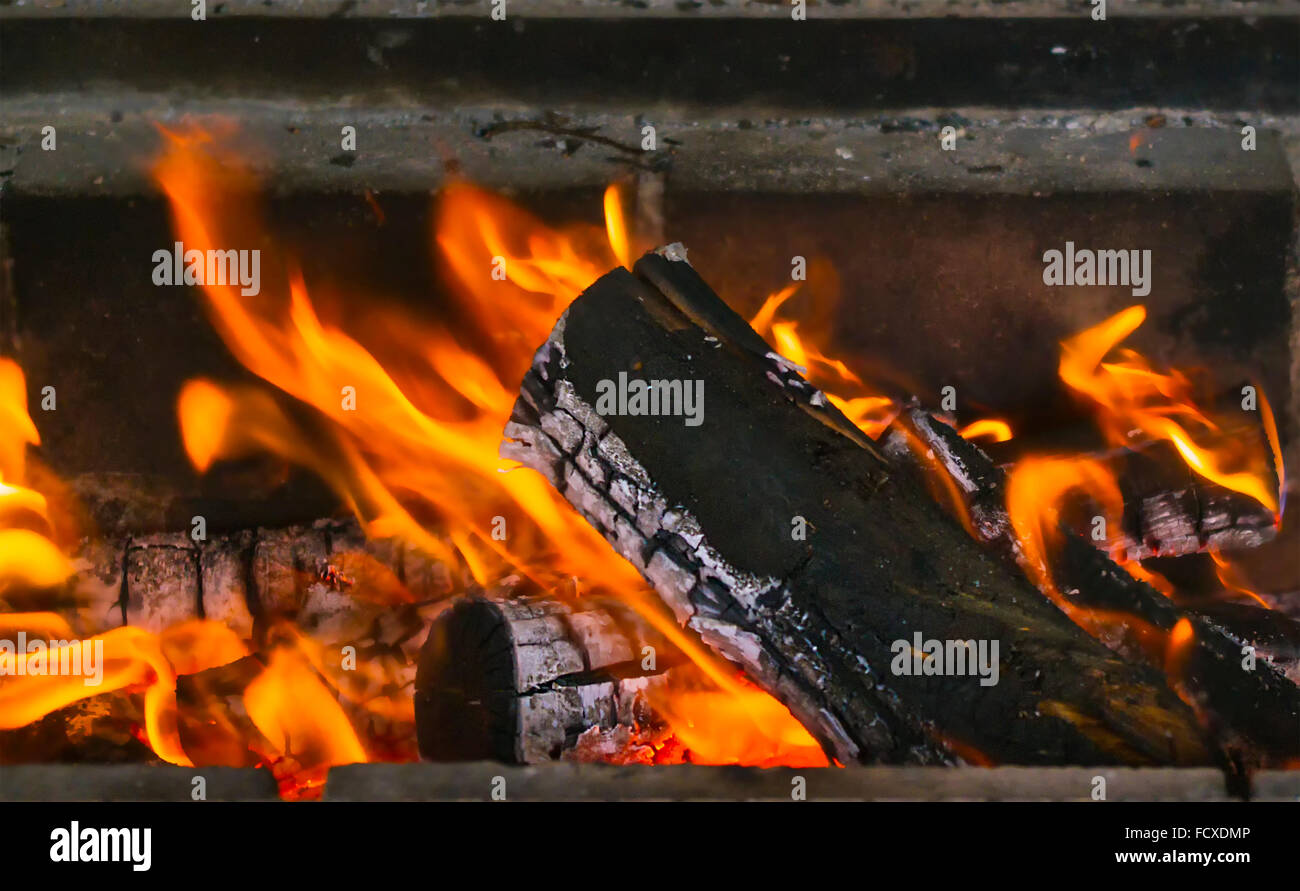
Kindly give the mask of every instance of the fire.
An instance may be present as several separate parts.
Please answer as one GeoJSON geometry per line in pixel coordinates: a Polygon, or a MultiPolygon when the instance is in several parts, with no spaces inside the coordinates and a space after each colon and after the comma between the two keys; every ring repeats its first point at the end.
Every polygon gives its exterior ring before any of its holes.
{"type": "Polygon", "coordinates": [[[1215,548],[1210,548],[1208,552],[1215,565],[1218,578],[1223,585],[1225,592],[1233,596],[1241,596],[1251,599],[1258,605],[1266,609],[1272,609],[1269,603],[1262,598],[1259,594],[1247,587],[1239,580],[1232,564],[1215,548]]]}
{"type": "Polygon", "coordinates": [[[287,648],[278,648],[272,652],[267,668],[245,689],[244,700],[249,717],[280,757],[290,759],[303,768],[281,779],[281,791],[288,797],[315,797],[329,766],[365,762],[369,760],[352,726],[331,692],[320,680],[310,663],[300,652],[287,648]]]}
{"type": "MultiPolygon", "coordinates": [[[[1105,358],[1145,320],[1145,308],[1138,304],[1063,341],[1059,373],[1064,383],[1093,402],[1102,431],[1112,445],[1129,448],[1147,440],[1169,441],[1192,470],[1208,480],[1259,500],[1280,519],[1282,489],[1273,483],[1283,479],[1280,445],[1271,409],[1262,392],[1257,392],[1265,443],[1220,436],[1213,447],[1197,441],[1224,430],[1227,421],[1213,417],[1195,403],[1189,378],[1178,370],[1159,372],[1137,352],[1124,349],[1110,362],[1105,358]]],[[[1132,616],[1081,607],[1059,589],[1052,574],[1052,559],[1062,540],[1062,514],[1072,500],[1084,495],[1110,529],[1117,529],[1123,514],[1122,495],[1112,470],[1101,461],[1082,457],[1028,457],[1017,462],[1008,475],[1006,494],[1007,511],[1026,572],[1044,594],[1094,637],[1113,640],[1117,634],[1133,633],[1152,662],[1163,663],[1172,688],[1193,705],[1182,683],[1194,642],[1194,628],[1183,618],[1167,633],[1132,616]]],[[[1168,579],[1133,562],[1112,546],[1112,556],[1125,570],[1171,599],[1178,593],[1168,579]]],[[[1256,594],[1232,581],[1227,562],[1211,551],[1226,589],[1265,603],[1256,594]]]]}
{"type": "Polygon", "coordinates": [[[1198,704],[1185,683],[1188,673],[1191,656],[1195,645],[1195,633],[1192,623],[1185,617],[1179,619],[1169,634],[1166,650],[1164,668],[1169,685],[1187,705],[1199,710],[1198,704]]]}
{"type": "MultiPolygon", "coordinates": [[[[750,324],[759,335],[765,338],[777,353],[805,371],[806,378],[825,393],[828,400],[868,437],[875,440],[895,421],[902,407],[898,400],[882,394],[879,388],[868,384],[841,359],[834,358],[812,343],[813,339],[826,340],[825,336],[814,337],[801,330],[800,320],[779,317],[779,312],[798,291],[800,285],[793,283],[769,296],[750,320],[750,324]]],[[[983,417],[959,429],[959,434],[968,439],[985,439],[1002,443],[1012,438],[1012,428],[1005,420],[983,417]]],[[[951,419],[937,414],[939,420],[952,425],[951,419]]]]}
{"type": "Polygon", "coordinates": [[[1006,421],[999,419],[981,419],[965,426],[958,431],[961,436],[969,440],[986,439],[996,442],[1006,442],[1012,438],[1012,431],[1010,426],[1006,421]]]}
{"type": "MultiPolygon", "coordinates": [[[[673,622],[635,571],[540,476],[497,458],[500,436],[516,400],[515,384],[569,302],[613,265],[630,266],[641,249],[616,187],[605,190],[605,224],[550,228],[510,202],[465,183],[451,183],[439,196],[433,236],[455,303],[436,323],[421,323],[396,310],[376,307],[349,325],[329,316],[292,259],[279,253],[256,212],[256,182],[226,147],[229,131],[162,131],[166,146],[153,171],[171,206],[177,237],[189,250],[208,251],[254,246],[263,253],[261,291],[249,297],[236,285],[206,284],[202,293],[213,325],[233,355],[271,388],[192,379],[179,394],[177,409],[183,444],[195,468],[260,452],[306,467],[328,483],[374,538],[396,537],[451,565],[463,565],[484,587],[517,573],[542,590],[616,597],[634,608],[691,660],[668,690],[651,690],[651,701],[698,763],[826,765],[820,746],[783,705],[728,668],[673,622]],[[504,541],[491,531],[499,517],[510,531],[504,541]]],[[[409,718],[410,700],[362,698],[332,665],[322,644],[289,627],[276,627],[265,650],[255,653],[230,628],[212,621],[187,622],[155,634],[124,626],[78,642],[69,623],[53,612],[0,612],[0,631],[58,640],[42,654],[0,651],[0,728],[20,727],[88,696],[118,692],[143,698],[141,735],[162,760],[191,765],[182,737],[176,680],[250,659],[257,667],[240,698],[255,732],[243,743],[276,770],[286,797],[312,797],[329,767],[371,759],[342,702],[388,716],[409,718]],[[69,659],[87,644],[103,650],[101,682],[38,670],[51,659],[69,659]]],[[[1266,446],[1204,444],[1226,425],[1195,405],[1188,379],[1179,371],[1159,372],[1132,350],[1105,359],[1146,317],[1137,305],[1064,342],[1059,374],[1066,384],[1092,401],[1110,442],[1130,446],[1136,436],[1171,442],[1196,473],[1280,511],[1282,498],[1269,480],[1283,475],[1272,409],[1259,393],[1266,446]]],[[[1175,683],[1185,670],[1195,633],[1185,620],[1167,633],[1128,616],[1081,607],[1053,581],[1051,562],[1070,500],[1085,492],[1110,524],[1119,524],[1123,507],[1114,475],[1100,462],[1075,458],[1028,458],[1016,464],[1007,482],[1007,508],[1028,575],[1075,621],[1096,636],[1134,635],[1175,683]]],[[[27,481],[27,452],[40,438],[26,408],[26,384],[17,364],[0,359],[0,596],[60,586],[73,575],[49,500],[27,481]]],[[[813,341],[808,322],[780,316],[799,287],[793,284],[769,296],[752,320],[753,327],[870,437],[877,438],[903,408],[813,341]]],[[[937,493],[971,529],[961,491],[912,432],[898,425],[931,474],[937,493]]],[[[986,417],[958,429],[963,437],[1003,442],[1013,434],[1006,421],[986,417]]],[[[1131,564],[1133,574],[1163,582],[1131,564]]]]}
{"type": "Polygon", "coordinates": [[[902,437],[917,465],[925,471],[924,479],[932,497],[947,509],[949,513],[961,523],[964,530],[973,538],[979,538],[964,495],[957,482],[925,441],[919,436],[911,423],[898,423],[894,428],[902,437]]]}
{"type": "Polygon", "coordinates": [[[789,721],[789,712],[775,699],[742,678],[736,678],[725,696],[713,690],[678,686],[668,691],[650,693],[650,702],[669,723],[677,740],[689,749],[692,762],[704,764],[744,764],[758,766],[825,767],[828,762],[820,746],[800,723],[789,721]]]}
{"type": "Polygon", "coordinates": [[[55,542],[50,537],[53,533],[48,501],[44,495],[26,486],[28,446],[39,445],[39,434],[27,410],[26,383],[22,369],[10,359],[0,359],[0,598],[12,588],[45,589],[59,585],[72,574],[72,566],[55,542]]]}
{"type": "MultiPolygon", "coordinates": [[[[542,590],[559,591],[581,577],[585,594],[616,596],[633,605],[692,658],[702,689],[661,703],[694,754],[721,763],[809,763],[817,744],[782,705],[755,688],[736,681],[703,648],[666,618],[638,575],[541,477],[497,458],[501,432],[514,406],[516,383],[568,304],[613,265],[629,265],[638,250],[616,187],[605,191],[606,225],[551,229],[505,200],[464,183],[452,183],[440,193],[433,238],[452,281],[457,327],[425,326],[393,310],[377,309],[351,331],[322,318],[292,262],[264,248],[262,293],[251,299],[234,286],[206,285],[203,290],[213,324],[236,358],[263,380],[319,412],[321,422],[306,430],[282,408],[280,397],[262,389],[191,380],[177,402],[183,440],[193,464],[202,471],[218,460],[264,451],[313,470],[334,488],[372,536],[395,536],[451,564],[463,563],[485,587],[511,572],[524,575],[542,590]],[[490,533],[495,517],[505,518],[507,540],[490,533]],[[722,711],[747,718],[731,725],[711,719],[722,711]],[[442,535],[433,534],[426,518],[432,511],[442,535]]],[[[255,185],[241,163],[222,146],[229,134],[164,131],[166,147],[154,173],[172,206],[177,236],[188,249],[207,250],[238,245],[274,245],[254,211],[255,185]]],[[[263,721],[288,703],[284,693],[302,674],[293,663],[273,660],[255,697],[263,721]]],[[[358,755],[349,743],[311,749],[317,761],[358,755]]],[[[269,739],[293,739],[297,718],[291,711],[282,730],[263,730],[269,739]]],[[[323,728],[328,738],[344,728],[323,728]]]]}
{"type": "MultiPolygon", "coordinates": [[[[163,761],[182,766],[194,766],[180,738],[176,692],[177,677],[223,666],[248,655],[247,647],[229,627],[214,621],[187,621],[155,634],[127,625],[81,640],[67,620],[55,612],[0,612],[0,730],[22,727],[83,699],[118,692],[141,695],[143,724],[137,733],[163,761]]],[[[39,434],[27,411],[25,378],[16,362],[0,360],[0,595],[32,599],[66,582],[74,574],[73,564],[57,541],[53,512],[46,495],[25,486],[28,447],[39,445],[39,434]]],[[[317,770],[366,758],[341,709],[317,678],[302,671],[290,674],[283,667],[291,657],[276,650],[267,671],[250,686],[250,714],[260,702],[274,702],[271,689],[291,690],[294,709],[274,717],[262,710],[255,719],[275,748],[290,739],[306,753],[294,752],[303,768],[317,770]],[[297,719],[290,735],[278,731],[290,718],[297,719]]]]}
{"type": "Polygon", "coordinates": [[[1057,584],[1052,571],[1052,561],[1063,540],[1063,516],[1072,498],[1082,495],[1095,507],[1108,528],[1115,528],[1122,518],[1123,504],[1118,484],[1109,468],[1094,459],[1070,457],[1028,457],[1016,463],[1007,478],[1006,499],[1008,517],[1020,551],[1021,565],[1032,582],[1074,622],[1093,636],[1105,640],[1121,640],[1132,636],[1143,651],[1153,657],[1163,655],[1166,645],[1166,635],[1162,630],[1132,615],[1113,611],[1088,608],[1073,601],[1057,584]]]}
{"type": "Polygon", "coordinates": [[[1197,441],[1222,430],[1226,424],[1195,405],[1189,379],[1181,371],[1157,372],[1142,355],[1127,349],[1119,350],[1114,361],[1104,359],[1146,319],[1146,308],[1136,304],[1062,342],[1059,376],[1071,389],[1093,401],[1102,431],[1114,446],[1133,446],[1135,436],[1171,443],[1195,473],[1224,487],[1256,499],[1281,519],[1282,453],[1271,408],[1261,390],[1258,395],[1261,420],[1268,446],[1253,445],[1238,436],[1211,447],[1197,441]]]}
{"type": "Polygon", "coordinates": [[[1102,516],[1108,526],[1119,522],[1123,511],[1122,497],[1113,475],[1101,462],[1085,458],[1029,457],[1016,463],[1007,479],[1006,500],[1009,520],[1022,553],[1026,572],[1034,583],[1068,614],[1075,610],[1056,585],[1050,569],[1050,556],[1062,540],[1062,513],[1068,496],[1075,492],[1085,493],[1099,503],[1102,516]]]}
{"type": "Polygon", "coordinates": [[[841,360],[833,358],[806,341],[800,333],[798,321],[778,318],[778,312],[797,291],[800,285],[794,283],[770,295],[750,321],[751,327],[771,344],[777,353],[806,371],[806,378],[825,393],[828,400],[834,405],[856,426],[872,439],[878,438],[898,414],[900,407],[895,400],[872,389],[841,360]]]}

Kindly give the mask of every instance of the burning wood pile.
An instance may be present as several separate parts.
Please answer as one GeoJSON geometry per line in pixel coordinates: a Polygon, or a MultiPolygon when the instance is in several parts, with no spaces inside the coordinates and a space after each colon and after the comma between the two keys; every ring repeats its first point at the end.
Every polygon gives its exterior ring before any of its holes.
{"type": "MultiPolygon", "coordinates": [[[[789,707],[837,761],[1048,763],[1288,763],[1300,753],[1294,727],[1300,708],[1293,655],[1242,661],[1260,645],[1182,608],[1152,587],[1144,570],[1131,573],[1063,524],[1064,496],[1077,489],[1090,495],[1118,535],[1093,537],[1127,561],[1118,488],[1101,464],[1085,458],[1036,459],[1013,467],[1009,483],[977,447],[918,407],[901,410],[873,442],[707,287],[675,244],[603,277],[567,309],[527,372],[501,453],[540,471],[653,585],[681,623],[789,707]],[[636,373],[643,405],[609,406],[609,383],[636,373]],[[668,385],[707,395],[693,419],[668,385]],[[931,483],[960,521],[945,515],[925,491],[931,483]]],[[[1208,479],[1199,531],[1177,541],[1177,554],[1224,539],[1263,540],[1273,534],[1281,450],[1260,453],[1262,479],[1241,472],[1267,512],[1242,507],[1244,518],[1218,504],[1237,500],[1214,481],[1237,482],[1211,455],[1197,457],[1208,479]]],[[[1066,364],[1088,343],[1093,374],[1112,343],[1098,350],[1087,332],[1066,348],[1066,364]]],[[[1177,430],[1174,441],[1187,447],[1168,405],[1151,413],[1177,430]]],[[[1154,534],[1139,539],[1148,550],[1163,545],[1154,534]]],[[[1268,417],[1260,443],[1275,440],[1268,417]]],[[[1171,522],[1161,517],[1146,524],[1157,531],[1171,522]]]]}
{"type": "Polygon", "coordinates": [[[1023,443],[1006,422],[888,390],[799,333],[793,285],[771,296],[747,321],[705,283],[677,244],[644,253],[614,186],[605,193],[606,226],[549,230],[503,199],[459,182],[440,193],[435,237],[459,300],[446,319],[427,326],[393,309],[337,324],[256,214],[254,181],[218,127],[166,130],[153,174],[172,211],[180,273],[227,245],[261,244],[260,283],[197,278],[214,331],[257,383],[185,382],[175,407],[187,456],[199,473],[257,456],[308,469],[329,484],[346,514],[291,528],[211,528],[197,515],[188,530],[114,536],[88,530],[65,486],[26,456],[40,441],[18,365],[1,364],[0,628],[23,646],[0,647],[0,756],[5,762],[147,760],[183,765],[271,766],[288,798],[317,796],[329,767],[368,761],[465,760],[782,765],[1214,765],[1233,773],[1300,764],[1300,603],[1253,594],[1233,574],[1236,555],[1277,538],[1286,480],[1276,420],[1263,389],[1246,383],[1218,404],[1197,399],[1190,379],[1121,346],[1145,318],[1135,305],[1062,342],[1060,380],[1091,409],[1099,435],[1070,450],[1023,443]],[[1189,565],[1214,574],[1209,597],[1195,594],[1189,565]],[[76,655],[92,672],[50,672],[76,655]]]}

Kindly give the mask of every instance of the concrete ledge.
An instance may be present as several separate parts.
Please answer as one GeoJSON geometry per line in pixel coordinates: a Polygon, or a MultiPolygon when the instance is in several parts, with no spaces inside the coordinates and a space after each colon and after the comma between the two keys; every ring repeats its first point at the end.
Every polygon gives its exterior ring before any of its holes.
{"type": "Polygon", "coordinates": [[[740,800],[790,801],[797,777],[805,780],[807,800],[890,801],[998,800],[1029,801],[1090,801],[1096,776],[1105,777],[1107,801],[1230,801],[1221,772],[1212,769],[875,767],[840,769],[772,769],[690,766],[650,767],[562,764],[515,767],[480,762],[460,764],[357,765],[332,769],[324,795],[326,801],[488,801],[504,781],[506,801],[740,800]]]}
{"type": "Polygon", "coordinates": [[[21,765],[0,767],[0,802],[149,801],[192,801],[194,788],[193,777],[202,777],[206,780],[206,801],[278,801],[277,783],[268,770],[213,767],[197,769],[149,765],[58,765],[21,765]]]}
{"type": "Polygon", "coordinates": [[[544,190],[602,186],[642,165],[662,170],[674,190],[863,194],[902,190],[950,190],[1011,193],[1131,190],[1288,190],[1293,182],[1287,150],[1300,145],[1300,116],[1165,110],[1115,111],[916,108],[860,117],[793,118],[760,108],[698,114],[657,107],[530,110],[508,105],[300,105],[296,102],[199,100],[177,103],[167,96],[127,92],[108,95],[31,95],[0,100],[0,184],[32,195],[128,195],[152,192],[146,166],[161,146],[154,124],[218,116],[236,121],[262,176],[277,191],[422,191],[438,188],[451,161],[474,182],[499,189],[544,190]],[[640,152],[642,127],[654,124],[660,151],[640,152]],[[1249,153],[1241,149],[1242,122],[1257,126],[1257,148],[1249,153]],[[357,152],[340,151],[340,127],[357,127],[357,152]],[[40,133],[47,124],[57,128],[57,150],[42,151],[40,133]],[[957,149],[941,151],[938,138],[946,125],[957,131],[957,149]],[[1129,138],[1137,132],[1142,144],[1132,151],[1129,138]],[[1145,128],[1146,121],[1159,119],[1162,127],[1145,128]]]}
{"type": "Polygon", "coordinates": [[[1254,775],[1251,782],[1251,800],[1268,801],[1285,801],[1300,802],[1300,769],[1289,771],[1262,771],[1254,775]]]}
{"type": "MultiPolygon", "coordinates": [[[[786,0],[507,0],[508,18],[628,18],[715,19],[740,18],[791,19],[791,4],[786,0]]],[[[220,0],[210,0],[207,14],[210,19],[253,17],[378,19],[473,17],[487,18],[492,5],[486,0],[220,0]]],[[[977,18],[1048,17],[1088,17],[1093,6],[1086,0],[807,0],[808,19],[920,18],[958,16],[977,18]]],[[[132,17],[143,18],[190,17],[188,0],[13,0],[0,8],[0,18],[87,18],[132,17]]],[[[1295,14],[1295,3],[1282,0],[1108,0],[1107,17],[1239,17],[1295,14]]]]}

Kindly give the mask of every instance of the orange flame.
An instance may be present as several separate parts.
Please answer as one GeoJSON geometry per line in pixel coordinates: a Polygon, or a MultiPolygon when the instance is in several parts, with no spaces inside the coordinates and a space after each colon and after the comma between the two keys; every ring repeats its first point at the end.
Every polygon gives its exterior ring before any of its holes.
{"type": "Polygon", "coordinates": [[[738,678],[725,694],[713,690],[676,687],[662,691],[652,687],[648,692],[649,702],[670,725],[676,738],[690,750],[692,762],[704,764],[745,764],[755,766],[823,767],[829,764],[822,749],[803,726],[789,719],[789,712],[776,700],[747,681],[738,678]]]}
{"type": "MultiPolygon", "coordinates": [[[[812,739],[784,707],[760,691],[734,681],[703,648],[664,617],[636,572],[539,476],[497,459],[498,444],[515,400],[514,386],[568,303],[614,264],[630,265],[633,242],[616,188],[605,191],[606,227],[548,228],[514,205],[465,183],[451,183],[440,195],[434,237],[452,280],[461,323],[455,332],[421,325],[393,311],[374,310],[365,323],[370,342],[319,317],[303,279],[288,261],[263,248],[262,294],[252,299],[235,287],[208,284],[202,289],[216,329],[238,360],[265,381],[319,411],[323,422],[305,431],[267,391],[192,380],[182,392],[177,408],[187,452],[201,471],[217,460],[262,450],[307,467],[327,481],[362,520],[369,535],[399,537],[440,559],[463,561],[482,585],[512,572],[522,572],[547,591],[582,576],[589,592],[611,594],[633,605],[694,661],[712,696],[674,702],[673,713],[711,731],[692,745],[712,759],[734,763],[757,757],[806,759],[812,739]],[[407,509],[412,500],[436,513],[454,553],[407,509]],[[726,707],[754,719],[727,727],[708,722],[708,714],[726,707]],[[490,534],[496,516],[506,519],[507,539],[490,534]]],[[[251,209],[255,186],[242,163],[221,145],[229,135],[163,131],[166,147],[154,173],[172,206],[177,236],[191,250],[274,245],[251,209]]],[[[269,680],[258,701],[276,703],[284,690],[269,680]]],[[[275,663],[276,676],[288,681],[302,674],[288,663],[275,663]]],[[[357,754],[345,745],[342,752],[324,748],[317,753],[329,759],[357,754]]]]}
{"type": "Polygon", "coordinates": [[[1192,398],[1188,378],[1176,369],[1165,374],[1154,370],[1144,357],[1130,350],[1120,350],[1118,360],[1107,362],[1104,358],[1145,320],[1146,308],[1137,304],[1062,342],[1059,376],[1068,386],[1094,401],[1102,429],[1112,445],[1130,445],[1134,430],[1150,439],[1170,442],[1195,473],[1224,487],[1252,497],[1280,517],[1281,492],[1277,485],[1283,478],[1280,447],[1272,410],[1260,391],[1261,419],[1274,464],[1270,467],[1268,450],[1235,440],[1212,448],[1197,443],[1197,436],[1222,430],[1222,424],[1200,409],[1192,398]]]}
{"type": "Polygon", "coordinates": [[[832,358],[806,341],[799,331],[799,322],[792,320],[778,320],[778,311],[799,289],[799,283],[793,283],[768,297],[750,321],[751,327],[769,342],[777,353],[806,371],[806,378],[825,393],[828,400],[865,434],[873,439],[878,438],[899,413],[899,406],[895,400],[875,392],[841,360],[832,358]]]}
{"type": "Polygon", "coordinates": [[[0,358],[0,594],[11,588],[46,589],[60,584],[72,574],[72,565],[51,538],[52,527],[48,503],[44,495],[26,486],[27,448],[40,442],[39,434],[27,410],[26,381],[21,368],[12,360],[0,358]]]}
{"type": "Polygon", "coordinates": [[[1108,528],[1117,528],[1122,519],[1123,505],[1121,493],[1112,471],[1100,462],[1089,458],[1028,457],[1016,463],[1007,477],[1006,502],[1009,520],[1020,550],[1022,566],[1032,582],[1074,622],[1094,637],[1108,641],[1132,633],[1144,652],[1153,658],[1164,654],[1166,637],[1162,630],[1132,614],[1089,608],[1074,602],[1057,585],[1052,569],[1053,555],[1063,542],[1062,515],[1072,495],[1084,493],[1098,506],[1108,528]]]}
{"type": "MultiPolygon", "coordinates": [[[[176,690],[176,677],[225,665],[249,654],[236,632],[216,621],[183,622],[156,635],[136,627],[121,627],[81,640],[67,620],[53,612],[0,613],[0,637],[6,645],[0,651],[0,730],[21,727],[86,698],[118,691],[143,693],[143,726],[138,733],[160,758],[176,765],[193,766],[179,736],[176,690]]],[[[40,528],[0,528],[0,594],[18,590],[39,592],[63,583],[73,575],[72,563],[51,537],[55,532],[46,496],[23,485],[29,445],[39,445],[39,435],[27,411],[25,380],[21,369],[10,360],[0,358],[0,527],[19,522],[40,528]]],[[[354,736],[344,714],[322,685],[300,674],[291,676],[297,721],[292,736],[298,746],[307,746],[307,754],[297,761],[308,769],[364,759],[354,736]]],[[[263,732],[273,740],[283,737],[273,720],[262,713],[263,732]]],[[[264,690],[284,679],[263,675],[251,689],[264,690]]],[[[198,441],[194,450],[211,456],[217,445],[198,441]]],[[[204,411],[222,408],[211,403],[201,406],[204,411]]],[[[284,657],[273,657],[272,666],[280,666],[284,657]]]]}
{"type": "MultiPolygon", "coordinates": [[[[801,333],[799,320],[779,318],[779,312],[798,291],[799,283],[793,283],[769,296],[750,320],[751,327],[770,344],[777,353],[806,371],[805,377],[825,394],[828,400],[870,439],[877,439],[897,417],[901,409],[898,401],[881,393],[867,383],[842,360],[831,357],[826,351],[812,344],[806,332],[801,333]]],[[[1002,419],[978,419],[960,429],[959,434],[968,439],[986,438],[996,442],[1008,441],[1012,436],[1011,426],[1002,419]]],[[[945,423],[951,423],[947,418],[936,416],[945,423]]]]}
{"type": "Polygon", "coordinates": [[[245,706],[249,717],[281,757],[289,758],[304,768],[288,788],[282,780],[281,788],[287,797],[311,797],[324,779],[325,770],[330,766],[367,762],[366,754],[352,727],[335,698],[305,658],[293,649],[277,647],[264,671],[248,685],[244,695],[245,706]]]}
{"type": "Polygon", "coordinates": [[[994,442],[1006,442],[1012,438],[1012,430],[1008,423],[999,419],[981,419],[965,426],[958,431],[961,436],[969,440],[980,439],[988,439],[994,442]]]}
{"type": "Polygon", "coordinates": [[[1230,562],[1215,548],[1209,548],[1209,554],[1216,567],[1216,573],[1226,592],[1251,599],[1258,605],[1266,609],[1273,609],[1259,594],[1247,587],[1238,580],[1236,571],[1230,562]]]}

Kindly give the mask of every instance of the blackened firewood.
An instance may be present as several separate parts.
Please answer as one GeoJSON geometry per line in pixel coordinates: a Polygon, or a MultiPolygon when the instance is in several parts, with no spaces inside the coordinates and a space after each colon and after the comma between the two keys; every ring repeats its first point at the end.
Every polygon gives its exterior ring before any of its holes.
{"type": "MultiPolygon", "coordinates": [[[[1256,547],[1276,538],[1277,526],[1273,513],[1257,500],[1207,480],[1193,472],[1170,442],[1146,442],[1129,449],[1096,450],[1090,436],[1088,447],[1073,452],[1102,462],[1114,472],[1124,499],[1124,513],[1118,537],[1130,559],[1144,560],[1154,556],[1180,556],[1207,550],[1228,551],[1256,547]]],[[[988,452],[999,465],[1010,466],[1011,456],[1024,453],[1024,443],[992,445],[988,452]]],[[[1243,429],[1222,434],[1226,436],[1263,437],[1259,429],[1243,429]]]]}
{"type": "Polygon", "coordinates": [[[465,598],[434,622],[421,653],[415,692],[416,724],[421,756],[436,761],[496,760],[511,763],[533,763],[570,757],[582,744],[593,745],[592,734],[618,735],[627,749],[646,749],[658,722],[645,700],[648,686],[667,684],[670,668],[656,660],[654,671],[641,670],[641,644],[625,631],[625,620],[600,607],[578,609],[554,598],[465,598]]]}
{"type": "Polygon", "coordinates": [[[1123,530],[1130,559],[1145,559],[1152,556],[1177,556],[1209,549],[1227,551],[1258,546],[1276,537],[1277,525],[1273,513],[1257,500],[1196,476],[1170,443],[1155,443],[1139,450],[1126,450],[1111,458],[1111,466],[1115,468],[1125,505],[1123,530]]]}
{"type": "Polygon", "coordinates": [[[1242,655],[1252,655],[1259,661],[1269,664],[1295,684],[1300,684],[1300,623],[1277,610],[1265,609],[1249,603],[1221,601],[1190,606],[1190,610],[1202,617],[1206,625],[1216,630],[1242,648],[1242,655]],[[1244,653],[1244,648],[1250,648],[1250,654],[1244,653]]]}
{"type": "Polygon", "coordinates": [[[751,332],[694,273],[679,246],[602,277],[568,308],[526,375],[501,452],[538,470],[647,578],[681,621],[785,705],[840,762],[945,762],[957,757],[1006,763],[1206,763],[1211,757],[1194,714],[1166,687],[1159,672],[1121,660],[1070,622],[1015,570],[985,552],[906,474],[893,473],[881,454],[784,361],[761,351],[751,332]],[[644,380],[704,381],[703,422],[689,427],[680,415],[598,414],[597,393],[622,373],[644,380]],[[997,642],[999,681],[987,686],[971,674],[915,675],[894,672],[895,641],[911,642],[918,633],[926,640],[997,642]]]}
{"type": "MultiPolygon", "coordinates": [[[[1150,653],[1151,641],[1142,635],[1149,628],[1166,637],[1182,619],[1189,621],[1194,633],[1190,652],[1179,655],[1177,671],[1170,681],[1192,697],[1208,716],[1223,746],[1241,751],[1244,759],[1283,762],[1300,754],[1300,689],[1288,680],[1285,640],[1300,638],[1300,627],[1281,631],[1278,623],[1295,625],[1279,615],[1255,624],[1261,639],[1253,642],[1241,639],[1252,626],[1239,617],[1213,619],[1180,606],[1121,568],[1083,536],[1063,527],[1061,551],[1050,562],[1055,587],[1075,606],[1119,618],[1101,640],[1128,658],[1164,660],[1166,652],[1150,653]],[[1255,646],[1259,657],[1249,670],[1243,646],[1255,646]]],[[[980,448],[915,406],[903,413],[883,439],[886,450],[900,468],[908,466],[913,450],[906,444],[909,437],[920,441],[943,467],[963,494],[975,533],[1010,564],[1025,559],[1012,532],[1005,505],[1003,473],[980,448]]],[[[913,465],[919,476],[933,471],[913,465]]]]}

